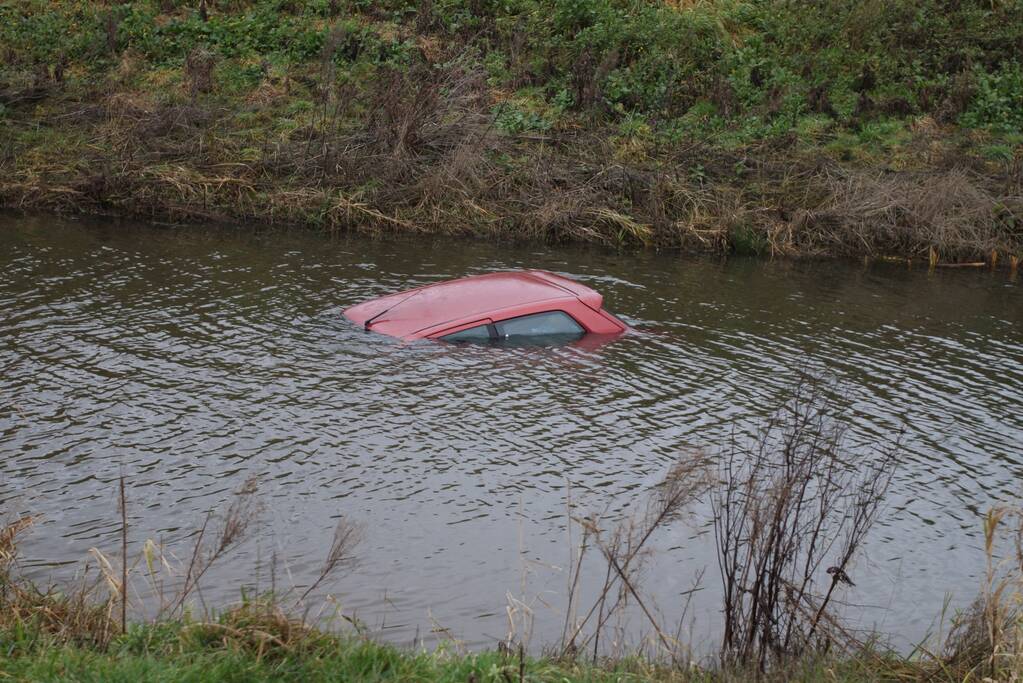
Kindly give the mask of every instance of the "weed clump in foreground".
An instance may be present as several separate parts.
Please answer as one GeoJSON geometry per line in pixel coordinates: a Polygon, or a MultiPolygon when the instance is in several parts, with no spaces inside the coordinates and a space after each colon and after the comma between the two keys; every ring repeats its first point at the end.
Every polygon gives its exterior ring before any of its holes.
{"type": "MultiPolygon", "coordinates": [[[[64,591],[43,591],[30,582],[19,579],[14,571],[18,552],[18,537],[29,529],[36,521],[30,516],[24,516],[13,520],[0,527],[0,631],[9,634],[31,634],[45,640],[71,644],[86,648],[104,650],[120,630],[112,614],[113,604],[108,601],[95,601],[91,586],[83,579],[80,584],[68,586],[64,591]]],[[[24,640],[15,638],[15,645],[24,645],[24,640]]]]}

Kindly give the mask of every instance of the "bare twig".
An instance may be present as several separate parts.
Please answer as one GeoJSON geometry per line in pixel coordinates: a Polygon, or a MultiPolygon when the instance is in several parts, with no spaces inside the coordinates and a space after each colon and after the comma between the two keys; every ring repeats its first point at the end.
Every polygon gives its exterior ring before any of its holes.
{"type": "Polygon", "coordinates": [[[125,484],[125,478],[122,472],[119,478],[119,491],[121,522],[121,533],[122,569],[120,589],[121,595],[121,632],[126,634],[127,626],[127,603],[128,567],[127,546],[128,528],[126,507],[125,484]]]}

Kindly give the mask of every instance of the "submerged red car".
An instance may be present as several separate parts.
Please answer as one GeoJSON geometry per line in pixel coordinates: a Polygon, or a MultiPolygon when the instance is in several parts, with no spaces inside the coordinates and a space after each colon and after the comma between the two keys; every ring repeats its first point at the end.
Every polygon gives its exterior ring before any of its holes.
{"type": "Polygon", "coordinates": [[[343,315],[366,329],[407,340],[428,338],[456,342],[475,342],[534,337],[580,337],[586,334],[615,335],[626,331],[628,326],[602,308],[603,299],[600,293],[573,280],[544,271],[530,270],[479,275],[437,283],[371,300],[346,309],[343,315]]]}

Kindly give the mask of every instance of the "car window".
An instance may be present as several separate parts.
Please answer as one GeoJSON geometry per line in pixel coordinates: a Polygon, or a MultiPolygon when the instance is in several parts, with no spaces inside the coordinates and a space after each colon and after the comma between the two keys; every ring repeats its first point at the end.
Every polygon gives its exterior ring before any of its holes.
{"type": "Polygon", "coordinates": [[[499,338],[509,338],[529,336],[570,336],[575,337],[582,336],[585,331],[572,317],[562,311],[550,311],[541,313],[513,318],[496,323],[495,327],[499,338]]]}
{"type": "Polygon", "coordinates": [[[475,342],[488,341],[490,338],[490,333],[487,324],[482,324],[477,326],[469,328],[450,334],[440,337],[442,340],[452,342],[475,342]]]}

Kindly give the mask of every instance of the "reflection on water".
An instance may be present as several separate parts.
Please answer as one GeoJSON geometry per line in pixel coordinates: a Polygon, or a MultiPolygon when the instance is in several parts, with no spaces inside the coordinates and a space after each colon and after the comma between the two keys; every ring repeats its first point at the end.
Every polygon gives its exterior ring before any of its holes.
{"type": "MultiPolygon", "coordinates": [[[[978,517],[994,502],[1017,497],[1023,465],[1023,298],[1005,271],[938,272],[836,263],[690,260],[669,256],[467,243],[321,239],[312,235],[266,235],[0,217],[0,497],[4,510],[41,512],[45,518],[23,547],[32,574],[54,577],[96,545],[117,552],[113,483],[122,469],[129,478],[133,536],[181,543],[207,510],[220,504],[251,475],[258,474],[264,506],[257,535],[208,584],[206,599],[235,599],[240,580],[267,588],[270,558],[276,556],[297,585],[314,578],[338,514],[361,520],[366,527],[358,568],[335,586],[344,607],[394,640],[409,641],[436,621],[474,645],[505,635],[505,593],[539,594],[553,607],[538,609],[535,642],[553,641],[560,635],[567,549],[565,518],[567,483],[578,506],[619,511],[636,500],[686,447],[714,449],[734,429],[746,433],[779,402],[800,370],[827,370],[843,384],[840,400],[852,417],[852,452],[905,429],[906,455],[886,515],[857,571],[849,597],[861,622],[917,638],[937,614],[946,589],[967,600],[981,571],[978,517]],[[642,330],[606,344],[490,346],[400,342],[362,330],[341,318],[340,309],[371,297],[456,276],[510,268],[541,268],[569,275],[603,292],[608,308],[642,330]]],[[[709,529],[697,520],[669,530],[647,572],[647,585],[668,615],[697,570],[707,568],[700,618],[714,625],[715,566],[709,529]]]]}

